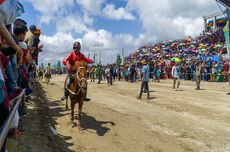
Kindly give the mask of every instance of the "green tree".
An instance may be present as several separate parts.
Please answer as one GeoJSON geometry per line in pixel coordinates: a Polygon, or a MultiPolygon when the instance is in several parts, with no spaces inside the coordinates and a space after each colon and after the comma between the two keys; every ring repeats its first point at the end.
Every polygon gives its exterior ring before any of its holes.
{"type": "Polygon", "coordinates": [[[117,65],[121,65],[121,61],[122,62],[120,54],[117,55],[116,63],[117,65]]]}

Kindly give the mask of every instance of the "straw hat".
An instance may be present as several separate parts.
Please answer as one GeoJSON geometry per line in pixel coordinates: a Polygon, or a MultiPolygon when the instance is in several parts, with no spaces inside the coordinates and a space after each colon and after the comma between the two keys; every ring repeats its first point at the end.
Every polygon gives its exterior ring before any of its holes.
{"type": "Polygon", "coordinates": [[[141,63],[143,64],[147,64],[146,60],[142,60],[141,63]]]}

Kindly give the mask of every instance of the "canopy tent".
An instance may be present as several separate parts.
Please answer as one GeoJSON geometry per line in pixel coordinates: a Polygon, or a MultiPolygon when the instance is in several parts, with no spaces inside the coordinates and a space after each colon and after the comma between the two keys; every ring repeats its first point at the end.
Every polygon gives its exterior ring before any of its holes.
{"type": "Polygon", "coordinates": [[[220,3],[226,7],[230,9],[230,0],[215,0],[220,3]]]}

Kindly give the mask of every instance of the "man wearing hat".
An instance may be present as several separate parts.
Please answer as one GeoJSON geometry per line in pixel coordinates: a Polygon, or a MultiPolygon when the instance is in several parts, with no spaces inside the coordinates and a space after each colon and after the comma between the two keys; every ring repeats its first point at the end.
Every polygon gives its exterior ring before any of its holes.
{"type": "Polygon", "coordinates": [[[142,72],[142,82],[141,87],[140,94],[138,98],[141,99],[143,91],[144,87],[147,92],[147,99],[150,99],[149,88],[148,82],[149,82],[150,73],[149,66],[147,64],[146,60],[142,60],[142,62],[141,62],[143,65],[141,72],[142,72]]]}
{"type": "MultiPolygon", "coordinates": [[[[73,72],[73,71],[72,67],[73,68],[76,62],[86,61],[84,62],[89,63],[93,63],[93,61],[91,59],[87,58],[80,52],[81,48],[81,46],[80,42],[75,42],[73,46],[73,51],[63,60],[63,64],[66,65],[68,72],[68,80],[66,84],[68,88],[69,87],[71,83],[70,76],[73,72]]],[[[61,101],[63,101],[68,97],[68,93],[69,93],[67,89],[65,87],[65,92],[63,98],[62,96],[61,101]]]]}
{"type": "Polygon", "coordinates": [[[28,45],[28,49],[29,49],[32,54],[34,50],[33,46],[34,42],[34,38],[36,30],[36,26],[35,25],[31,25],[29,28],[29,30],[26,34],[26,36],[24,42],[28,45]]]}
{"type": "Polygon", "coordinates": [[[37,66],[38,64],[38,57],[40,52],[42,52],[43,45],[39,45],[40,41],[40,37],[39,39],[41,33],[41,29],[38,29],[38,27],[34,33],[34,37],[33,46],[34,50],[32,54],[33,59],[35,62],[37,66]]]}

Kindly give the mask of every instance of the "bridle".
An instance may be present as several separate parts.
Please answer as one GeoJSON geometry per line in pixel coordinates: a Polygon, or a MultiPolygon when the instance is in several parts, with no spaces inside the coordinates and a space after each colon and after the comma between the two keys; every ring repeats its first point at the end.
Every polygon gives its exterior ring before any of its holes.
{"type": "Polygon", "coordinates": [[[85,67],[81,67],[77,68],[77,70],[75,74],[70,77],[75,77],[76,76],[77,77],[77,81],[79,88],[77,92],[74,92],[70,90],[70,89],[66,87],[66,88],[71,94],[75,95],[79,95],[81,91],[84,93],[86,92],[83,88],[80,83],[84,80],[85,80],[87,84],[87,79],[85,78],[80,78],[78,72],[79,71],[81,70],[79,69],[85,69],[85,67]]]}

